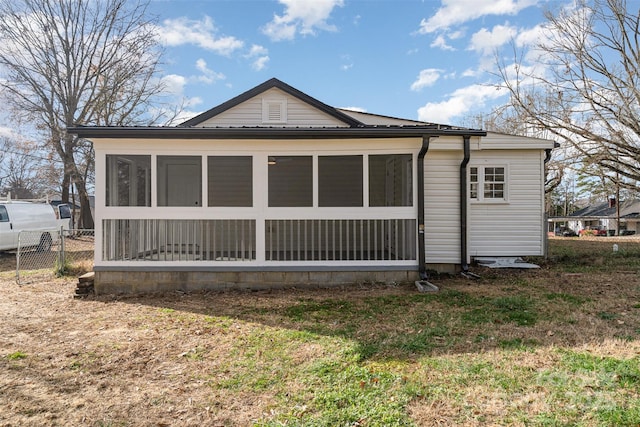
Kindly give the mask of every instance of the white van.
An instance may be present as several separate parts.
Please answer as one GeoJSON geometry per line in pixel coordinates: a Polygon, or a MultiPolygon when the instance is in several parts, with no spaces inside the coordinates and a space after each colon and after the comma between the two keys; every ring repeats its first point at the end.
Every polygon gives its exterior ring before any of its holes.
{"type": "Polygon", "coordinates": [[[57,222],[57,229],[63,228],[65,230],[71,230],[73,225],[72,218],[72,213],[70,205],[65,203],[57,202],[51,202],[51,206],[53,207],[55,214],[57,222]]]}
{"type": "Polygon", "coordinates": [[[17,249],[19,233],[24,230],[36,231],[35,235],[30,237],[34,246],[37,246],[38,250],[45,251],[50,250],[53,242],[53,238],[56,234],[58,226],[54,209],[51,205],[42,203],[35,203],[15,201],[0,202],[0,251],[17,249]]]}

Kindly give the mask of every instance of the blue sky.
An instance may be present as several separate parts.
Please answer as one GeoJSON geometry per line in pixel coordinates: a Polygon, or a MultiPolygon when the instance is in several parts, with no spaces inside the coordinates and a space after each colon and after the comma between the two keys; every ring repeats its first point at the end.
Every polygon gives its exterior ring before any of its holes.
{"type": "Polygon", "coordinates": [[[506,93],[493,88],[496,50],[502,49],[506,64],[511,63],[509,43],[513,40],[519,48],[525,49],[538,38],[544,21],[543,11],[571,4],[569,0],[301,0],[152,0],[149,11],[158,16],[159,31],[165,50],[163,77],[177,99],[186,98],[185,118],[213,107],[271,78],[275,77],[332,106],[354,108],[372,113],[457,125],[473,114],[490,111],[493,106],[506,102],[506,93]]]}

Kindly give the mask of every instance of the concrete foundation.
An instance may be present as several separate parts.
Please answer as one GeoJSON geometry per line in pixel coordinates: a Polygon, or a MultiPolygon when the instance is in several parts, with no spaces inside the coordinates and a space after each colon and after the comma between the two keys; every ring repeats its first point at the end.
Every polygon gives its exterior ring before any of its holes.
{"type": "Polygon", "coordinates": [[[209,290],[249,289],[254,290],[294,287],[325,287],[351,285],[362,283],[392,283],[413,282],[418,279],[418,272],[413,270],[351,271],[194,271],[136,271],[96,270],[95,275],[94,289],[96,294],[143,293],[163,292],[180,290],[186,292],[209,290]]]}

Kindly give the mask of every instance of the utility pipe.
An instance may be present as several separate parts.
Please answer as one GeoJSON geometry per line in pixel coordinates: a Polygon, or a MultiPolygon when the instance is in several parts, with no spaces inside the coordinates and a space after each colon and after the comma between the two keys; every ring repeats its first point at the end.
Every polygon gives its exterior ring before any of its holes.
{"type": "Polygon", "coordinates": [[[423,136],[423,140],[421,149],[418,155],[417,167],[418,169],[417,189],[418,195],[418,217],[417,221],[418,241],[419,276],[421,280],[427,280],[425,252],[425,223],[424,219],[425,195],[424,180],[425,182],[424,167],[424,159],[429,147],[431,136],[423,136]]]}
{"type": "Polygon", "coordinates": [[[467,261],[468,250],[467,247],[467,221],[468,217],[467,206],[467,195],[468,191],[467,186],[467,168],[470,158],[470,135],[463,135],[463,144],[464,156],[460,166],[460,187],[459,191],[460,195],[460,226],[461,250],[460,254],[461,258],[461,266],[463,273],[468,272],[469,267],[467,261]]]}

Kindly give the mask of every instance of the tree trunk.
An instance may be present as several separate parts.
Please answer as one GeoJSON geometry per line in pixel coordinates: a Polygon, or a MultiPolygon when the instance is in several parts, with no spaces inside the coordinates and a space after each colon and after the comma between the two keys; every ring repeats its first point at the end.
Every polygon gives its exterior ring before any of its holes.
{"type": "Polygon", "coordinates": [[[69,174],[65,172],[63,176],[62,186],[61,191],[61,197],[62,203],[69,203],[69,194],[70,190],[71,178],[70,174],[69,174]]]}
{"type": "Polygon", "coordinates": [[[90,202],[90,198],[86,189],[84,178],[79,174],[77,174],[75,184],[78,191],[78,196],[80,204],[81,209],[80,214],[80,227],[84,229],[94,229],[94,221],[93,216],[91,210],[90,202]]]}

